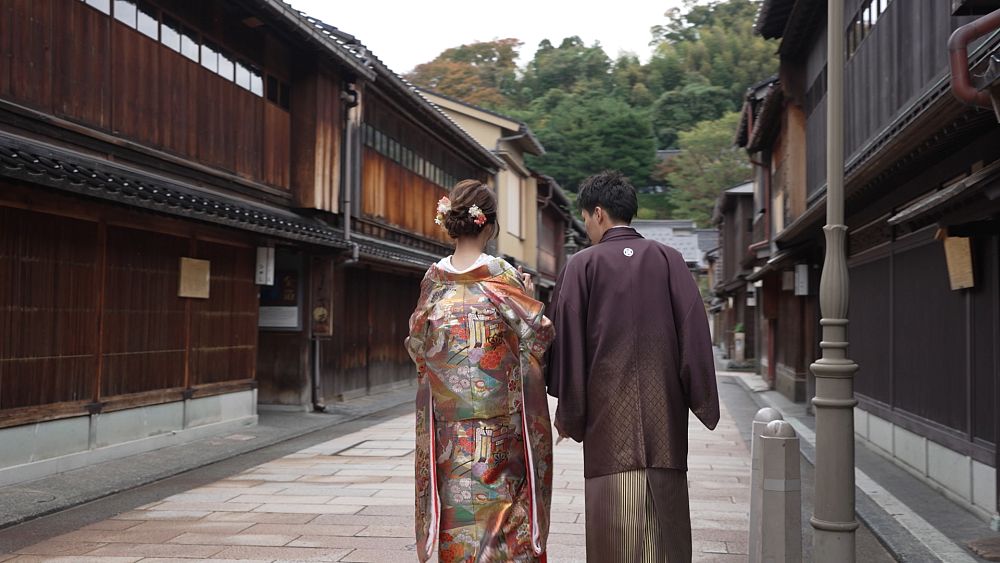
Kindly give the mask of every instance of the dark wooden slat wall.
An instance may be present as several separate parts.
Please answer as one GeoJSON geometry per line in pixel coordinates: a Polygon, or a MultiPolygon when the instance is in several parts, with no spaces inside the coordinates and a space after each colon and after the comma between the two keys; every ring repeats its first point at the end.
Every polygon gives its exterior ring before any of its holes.
{"type": "Polygon", "coordinates": [[[210,298],[206,300],[192,300],[191,352],[191,384],[196,385],[252,378],[255,371],[257,334],[257,289],[252,276],[255,266],[254,255],[251,248],[199,241],[197,245],[197,257],[211,262],[210,298]]]}
{"type": "MultiPolygon", "coordinates": [[[[257,294],[253,281],[255,248],[241,242],[226,244],[192,239],[190,234],[171,234],[113,225],[0,205],[0,425],[6,425],[4,413],[49,405],[28,415],[18,415],[19,424],[50,417],[59,404],[97,400],[115,402],[123,395],[178,389],[185,384],[185,358],[190,355],[191,386],[251,380],[255,374],[257,326],[257,294]],[[177,297],[179,257],[190,256],[195,246],[195,255],[212,261],[211,291],[209,300],[190,300],[191,316],[187,321],[186,300],[177,297]],[[106,255],[104,270],[100,269],[102,254],[106,255]]],[[[119,216],[120,212],[105,209],[104,215],[119,216]]],[[[92,204],[82,216],[93,217],[92,204]]],[[[81,406],[64,414],[81,414],[81,406]]]]}
{"type": "Polygon", "coordinates": [[[97,230],[93,223],[69,219],[55,221],[43,214],[0,207],[0,336],[0,410],[58,402],[87,400],[92,397],[96,364],[96,326],[98,273],[97,230]]]}
{"type": "Polygon", "coordinates": [[[334,212],[339,212],[342,117],[339,86],[336,75],[327,69],[308,66],[299,72],[304,76],[295,82],[291,100],[292,116],[290,145],[292,153],[290,180],[300,206],[334,212]]]}
{"type": "Polygon", "coordinates": [[[856,380],[856,393],[890,407],[968,435],[969,439],[991,443],[995,442],[994,417],[994,391],[998,375],[996,360],[998,336],[996,332],[998,280],[997,236],[986,236],[973,238],[976,285],[972,290],[952,291],[949,286],[942,245],[923,232],[871,252],[871,259],[860,255],[851,269],[851,305],[850,354],[861,367],[856,380]]]}
{"type": "MultiPolygon", "coordinates": [[[[104,55],[110,51],[111,31],[111,19],[81,2],[66,2],[61,12],[67,28],[74,30],[73,37],[57,36],[52,48],[58,52],[53,57],[60,61],[74,60],[75,64],[63,66],[59,71],[64,75],[52,85],[59,90],[54,93],[55,111],[58,115],[93,124],[101,129],[110,129],[110,114],[111,72],[110,63],[104,55]]],[[[3,67],[0,62],[0,76],[4,76],[3,67]]]]}
{"type": "MultiPolygon", "coordinates": [[[[441,186],[412,171],[397,157],[390,157],[366,146],[363,153],[362,192],[362,213],[419,234],[445,242],[450,240],[433,221],[435,202],[453,186],[441,186]]],[[[373,92],[369,92],[365,99],[363,112],[365,121],[407,149],[445,171],[457,180],[471,178],[487,181],[486,173],[452,150],[405,116],[390,103],[373,92]]]]}
{"type": "Polygon", "coordinates": [[[340,269],[336,272],[334,311],[335,326],[333,338],[321,341],[322,390],[328,403],[343,397],[363,394],[374,388],[411,381],[415,376],[415,369],[403,343],[408,333],[408,321],[419,295],[420,278],[418,274],[407,275],[365,268],[340,269]]]}
{"type": "Polygon", "coordinates": [[[850,324],[848,328],[849,354],[860,366],[855,382],[856,392],[887,404],[891,402],[891,379],[889,375],[891,368],[891,330],[887,330],[885,319],[890,319],[891,303],[891,283],[890,258],[887,257],[850,268],[850,324]]]}
{"type": "MultiPolygon", "coordinates": [[[[5,0],[0,7],[0,97],[183,156],[246,178],[284,189],[290,188],[290,150],[291,118],[289,112],[202,67],[150,38],[77,0],[62,2],[27,0],[5,0]]],[[[253,40],[253,32],[238,22],[226,21],[218,3],[182,4],[170,5],[189,23],[198,22],[210,42],[227,44],[229,54],[238,46],[238,56],[267,62],[266,71],[286,79],[291,53],[277,40],[266,34],[263,42],[253,40]]]]}
{"type": "Polygon", "coordinates": [[[994,404],[997,381],[1000,376],[1000,336],[997,332],[1000,319],[1000,236],[972,238],[977,260],[975,274],[978,278],[976,287],[970,291],[970,311],[973,334],[972,345],[972,366],[973,436],[991,443],[997,443],[994,419],[996,415],[994,404]]]}
{"type": "Polygon", "coordinates": [[[180,257],[188,255],[189,240],[179,237],[167,236],[131,229],[108,227],[108,265],[105,295],[102,389],[101,396],[109,396],[183,387],[185,350],[185,300],[176,296],[180,257]]]}
{"type": "MultiPolygon", "coordinates": [[[[975,16],[953,17],[948,2],[917,2],[910,0],[896,0],[891,3],[845,66],[845,155],[848,160],[886,127],[907,107],[931,86],[933,81],[948,72],[948,38],[955,29],[974,20],[975,16]]],[[[808,193],[812,194],[825,183],[825,167],[826,99],[825,94],[810,116],[807,128],[808,164],[808,193]]],[[[816,35],[807,64],[807,89],[827,64],[825,31],[816,35]]],[[[848,5],[847,24],[854,13],[848,5]]]]}
{"type": "Polygon", "coordinates": [[[414,173],[400,164],[366,146],[364,150],[362,181],[362,214],[381,220],[423,236],[444,242],[449,242],[446,232],[434,222],[436,201],[449,193],[446,189],[414,173]]]}

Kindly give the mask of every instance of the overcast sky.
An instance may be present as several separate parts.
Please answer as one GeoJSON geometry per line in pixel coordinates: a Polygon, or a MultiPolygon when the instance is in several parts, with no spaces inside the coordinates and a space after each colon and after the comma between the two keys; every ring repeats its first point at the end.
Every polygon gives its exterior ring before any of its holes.
{"type": "Polygon", "coordinates": [[[596,3],[562,0],[508,0],[496,3],[471,0],[338,0],[287,0],[296,8],[359,38],[372,52],[395,72],[405,74],[418,64],[432,60],[445,49],[467,43],[512,37],[522,40],[520,67],[531,59],[540,41],[547,38],[556,46],[564,37],[579,35],[588,46],[597,40],[613,59],[622,51],[634,52],[644,63],[649,57],[650,26],[666,22],[663,14],[670,8],[681,4],[681,0],[620,0],[596,3]]]}

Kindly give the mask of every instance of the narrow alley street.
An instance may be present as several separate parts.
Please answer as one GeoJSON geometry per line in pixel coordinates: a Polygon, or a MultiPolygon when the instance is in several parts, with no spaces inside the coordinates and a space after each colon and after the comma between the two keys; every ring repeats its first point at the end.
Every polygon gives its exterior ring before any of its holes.
{"type": "MultiPolygon", "coordinates": [[[[392,562],[415,561],[413,533],[413,419],[410,405],[403,405],[344,425],[339,435],[213,480],[210,466],[71,510],[0,531],[0,546],[14,546],[0,561],[32,562],[39,561],[162,562],[199,560],[392,562]],[[142,505],[128,506],[129,498],[135,498],[142,505]]],[[[689,477],[695,561],[745,561],[748,502],[749,456],[736,424],[724,404],[722,419],[716,432],[708,432],[692,417],[689,477]]],[[[556,447],[552,526],[549,542],[549,562],[585,561],[582,446],[566,440],[556,447]]],[[[215,474],[225,473],[226,467],[218,467],[215,474]]]]}

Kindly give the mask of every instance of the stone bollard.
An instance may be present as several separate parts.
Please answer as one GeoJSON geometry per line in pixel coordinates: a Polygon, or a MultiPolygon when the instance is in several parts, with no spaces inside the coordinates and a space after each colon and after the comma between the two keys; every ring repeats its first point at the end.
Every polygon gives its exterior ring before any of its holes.
{"type": "Polygon", "coordinates": [[[760,437],[767,425],[773,421],[782,420],[782,415],[774,408],[762,408],[756,413],[752,426],[751,455],[751,479],[750,502],[748,550],[750,563],[760,563],[761,513],[761,500],[763,492],[763,475],[761,467],[761,446],[760,437]]]}
{"type": "Polygon", "coordinates": [[[798,437],[790,424],[784,421],[771,421],[766,427],[761,437],[763,488],[761,507],[763,525],[760,545],[762,563],[776,562],[802,563],[800,449],[798,437]]]}

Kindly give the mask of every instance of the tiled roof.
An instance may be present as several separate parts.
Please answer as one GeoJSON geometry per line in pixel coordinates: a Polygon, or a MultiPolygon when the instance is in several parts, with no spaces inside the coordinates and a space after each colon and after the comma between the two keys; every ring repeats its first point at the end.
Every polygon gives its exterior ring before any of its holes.
{"type": "Polygon", "coordinates": [[[414,266],[426,267],[441,257],[402,245],[359,236],[351,242],[344,239],[343,232],[315,219],[264,203],[250,201],[210,188],[190,185],[178,180],[152,174],[71,150],[27,139],[5,132],[0,132],[0,177],[6,177],[141,209],[258,233],[268,236],[346,250],[358,243],[359,254],[414,266]]]}
{"type": "Polygon", "coordinates": [[[765,0],[761,5],[755,25],[756,31],[763,37],[769,39],[778,38],[782,37],[796,0],[765,0]]]}
{"type": "Polygon", "coordinates": [[[703,266],[704,253],[699,246],[699,237],[696,231],[695,223],[691,221],[674,221],[638,220],[632,222],[631,226],[645,238],[656,241],[671,247],[680,252],[686,262],[703,266]]]}

